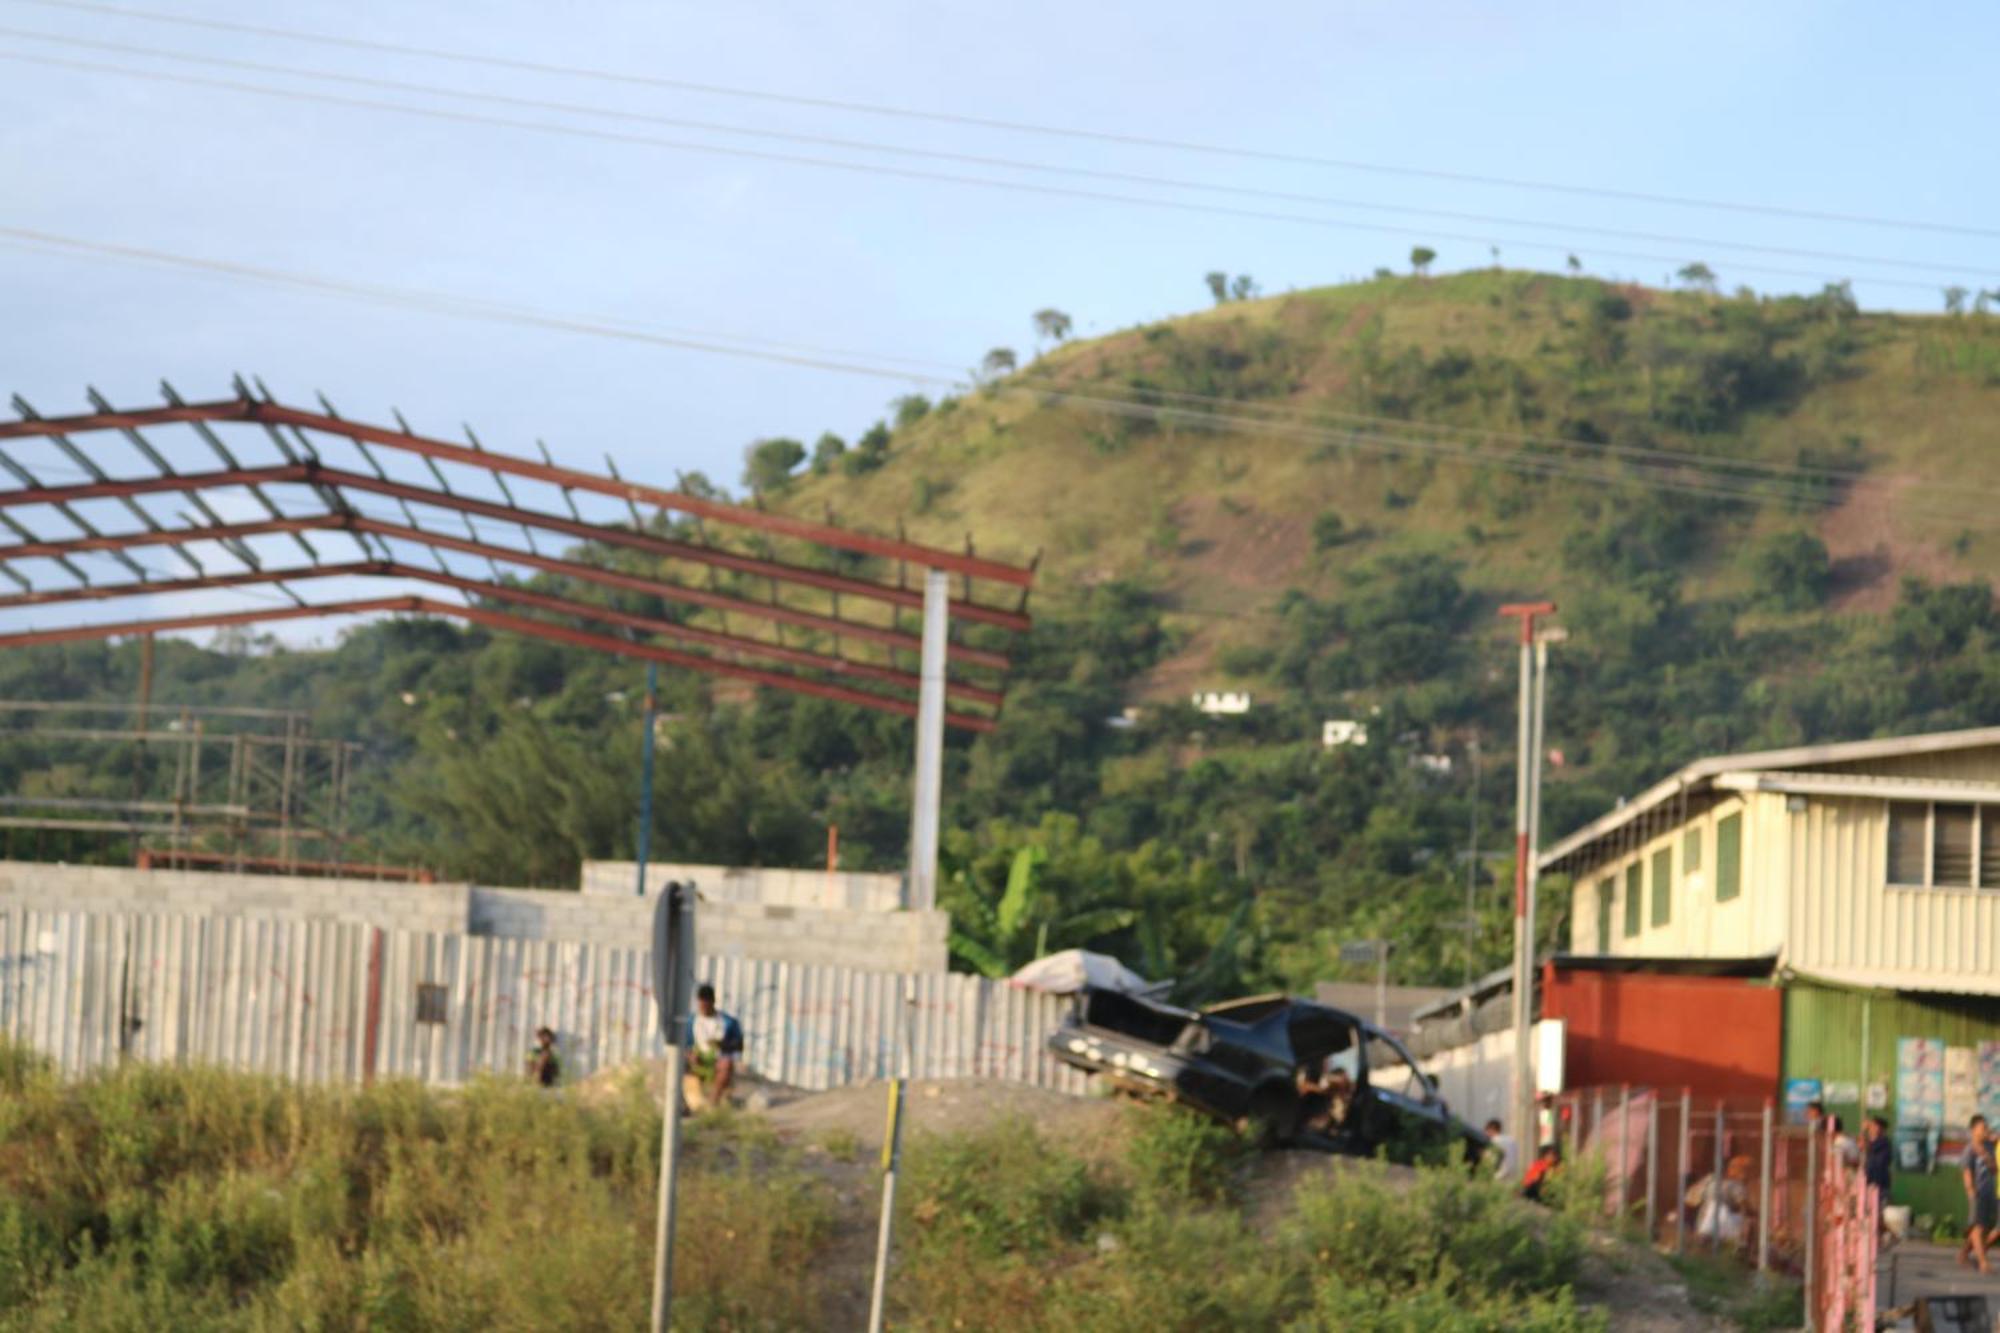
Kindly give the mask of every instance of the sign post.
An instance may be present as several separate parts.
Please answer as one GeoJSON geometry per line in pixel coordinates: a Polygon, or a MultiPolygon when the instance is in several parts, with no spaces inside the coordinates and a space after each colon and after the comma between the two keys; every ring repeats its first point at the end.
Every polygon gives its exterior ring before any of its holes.
{"type": "Polygon", "coordinates": [[[1372,939],[1345,943],[1340,948],[1341,962],[1353,964],[1374,964],[1376,968],[1376,998],[1374,1019],[1376,1027],[1386,1031],[1386,983],[1387,961],[1393,949],[1393,941],[1372,939]]]}
{"type": "Polygon", "coordinates": [[[669,1333],[671,1315],[676,1181],[680,1133],[681,1087],[685,1060],[684,1037],[690,1012],[695,968],[694,925],[694,885],[669,881],[658,896],[654,915],[652,952],[654,989],[662,1038],[667,1047],[651,1327],[654,1333],[669,1333]]]}

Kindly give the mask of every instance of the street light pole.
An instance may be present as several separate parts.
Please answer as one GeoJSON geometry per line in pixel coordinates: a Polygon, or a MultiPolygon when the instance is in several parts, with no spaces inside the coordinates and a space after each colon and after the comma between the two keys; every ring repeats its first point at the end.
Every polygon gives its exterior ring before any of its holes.
{"type": "Polygon", "coordinates": [[[1537,712],[1535,620],[1555,612],[1553,602],[1502,605],[1498,614],[1519,619],[1519,686],[1518,759],[1516,788],[1515,911],[1512,1012],[1514,1041],[1511,1081],[1511,1130],[1524,1149],[1517,1164],[1523,1170],[1533,1147],[1534,1094],[1530,1053],[1534,949],[1531,912],[1531,823],[1536,798],[1533,789],[1534,751],[1539,735],[1537,712]]]}

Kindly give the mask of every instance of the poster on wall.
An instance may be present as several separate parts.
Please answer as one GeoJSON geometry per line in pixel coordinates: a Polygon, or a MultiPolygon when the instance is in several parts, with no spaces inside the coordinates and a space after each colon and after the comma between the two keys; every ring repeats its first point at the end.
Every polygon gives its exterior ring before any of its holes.
{"type": "Polygon", "coordinates": [[[1945,1050],[1943,1123],[1945,1127],[1963,1132],[1978,1109],[1979,1095],[1977,1050],[1969,1046],[1950,1046],[1945,1050]]]}
{"type": "Polygon", "coordinates": [[[1904,1037],[1897,1041],[1896,1096],[1896,1125],[1917,1128],[1937,1128],[1943,1123],[1945,1092],[1945,1043],[1935,1039],[1904,1037]]]}
{"type": "Polygon", "coordinates": [[[1790,1078],[1784,1083],[1784,1114],[1787,1123],[1796,1125],[1805,1124],[1807,1106],[1822,1099],[1822,1081],[1814,1078],[1790,1078]]]}
{"type": "Polygon", "coordinates": [[[2000,1041],[1982,1041],[1977,1046],[1978,1109],[1992,1124],[2000,1124],[2000,1041]]]}

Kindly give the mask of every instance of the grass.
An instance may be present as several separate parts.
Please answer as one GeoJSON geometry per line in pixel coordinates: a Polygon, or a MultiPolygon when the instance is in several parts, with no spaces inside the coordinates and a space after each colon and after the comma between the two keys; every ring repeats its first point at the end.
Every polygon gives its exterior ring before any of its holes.
{"type": "MultiPolygon", "coordinates": [[[[595,1104],[504,1081],[445,1091],[392,1083],[363,1090],[306,1088],[217,1071],[130,1067],[64,1085],[23,1053],[0,1046],[0,1330],[450,1330],[625,1329],[644,1325],[649,1297],[659,1118],[640,1088],[595,1104]]],[[[918,1138],[906,1153],[891,1301],[898,1328],[1192,1331],[1218,1327],[1460,1333],[1592,1333],[1606,1322],[1572,1292],[1585,1252],[1585,1208],[1529,1209],[1500,1184],[1461,1165],[1411,1172],[1365,1163],[1306,1174],[1290,1199],[1256,1198],[1245,1188],[1265,1164],[1229,1133],[1172,1108],[1135,1107],[1116,1135],[1073,1146],[1022,1120],[966,1135],[918,1138]]],[[[785,1143],[761,1117],[717,1114],[689,1124],[677,1236],[676,1327],[691,1329],[809,1329],[843,1321],[865,1284],[875,1222],[871,1190],[854,1191],[859,1142],[827,1134],[808,1153],[785,1143]]],[[[1716,1273],[1699,1290],[1749,1328],[1775,1327],[1781,1297],[1744,1297],[1741,1276],[1716,1273]]]]}
{"type": "MultiPolygon", "coordinates": [[[[398,1083],[357,1090],[307,1088],[214,1071],[131,1067],[66,1086],[10,1051],[0,1065],[0,1327],[12,1329],[624,1329],[644,1325],[649,1300],[659,1115],[641,1096],[590,1108],[514,1082],[490,1082],[447,1094],[398,1083]]],[[[680,1193],[676,1301],[689,1327],[805,1327],[820,1301],[812,1263],[828,1241],[833,1213],[826,1189],[764,1135],[705,1123],[688,1136],[690,1167],[680,1193]]]]}
{"type": "Polygon", "coordinates": [[[1770,1333],[1802,1327],[1804,1321],[1803,1290],[1799,1281],[1780,1274],[1759,1274],[1731,1256],[1691,1253],[1668,1260],[1686,1283],[1692,1305],[1704,1313],[1727,1318],[1746,1333],[1770,1333]]]}

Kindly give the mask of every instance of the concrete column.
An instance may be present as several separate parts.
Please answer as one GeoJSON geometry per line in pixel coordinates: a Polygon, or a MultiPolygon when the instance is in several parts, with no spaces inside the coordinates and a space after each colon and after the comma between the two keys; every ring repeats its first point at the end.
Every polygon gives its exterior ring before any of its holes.
{"type": "Polygon", "coordinates": [[[924,606],[908,886],[905,906],[919,911],[935,908],[941,793],[949,592],[948,574],[937,569],[925,570],[924,606]]]}

